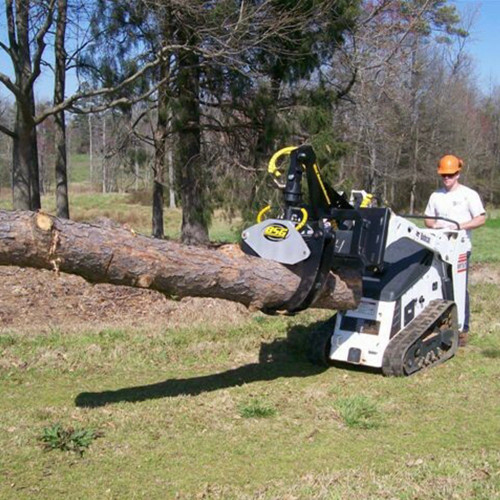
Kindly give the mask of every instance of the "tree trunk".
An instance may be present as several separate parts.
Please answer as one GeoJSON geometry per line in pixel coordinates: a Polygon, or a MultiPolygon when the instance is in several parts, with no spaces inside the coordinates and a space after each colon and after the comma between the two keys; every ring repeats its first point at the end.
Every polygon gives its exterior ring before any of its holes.
{"type": "Polygon", "coordinates": [[[164,238],[164,218],[163,214],[164,202],[164,188],[161,180],[159,180],[159,175],[161,172],[155,172],[153,183],[152,212],[152,237],[160,239],[164,238]]]}
{"type": "MultiPolygon", "coordinates": [[[[69,219],[69,208],[67,174],[67,157],[66,136],[65,113],[62,111],[55,115],[55,140],[56,160],[55,165],[56,187],[56,198],[57,216],[69,219]]],[[[58,14],[56,31],[55,54],[55,70],[54,103],[55,106],[64,101],[65,87],[66,58],[65,39],[67,8],[67,0],[58,0],[58,14]]]]}
{"type": "Polygon", "coordinates": [[[16,103],[17,109],[15,124],[15,132],[13,154],[13,205],[15,209],[26,210],[36,210],[41,207],[40,198],[38,167],[38,159],[36,143],[36,128],[32,118],[31,107],[29,102],[21,102],[19,99],[16,103]]]}
{"type": "MultiPolygon", "coordinates": [[[[171,241],[159,240],[137,235],[132,231],[116,225],[93,225],[55,218],[40,212],[36,213],[25,211],[0,211],[0,265],[12,265],[50,269],[79,275],[93,283],[107,283],[153,289],[170,296],[194,296],[220,298],[238,302],[255,309],[278,309],[291,298],[299,286],[300,278],[291,270],[278,263],[245,255],[236,245],[226,245],[217,249],[182,245],[171,241]]],[[[356,307],[360,297],[360,276],[355,273],[346,273],[341,277],[331,273],[313,307],[332,309],[346,309],[356,307]]]]}
{"type": "Polygon", "coordinates": [[[13,205],[14,209],[21,210],[32,210],[31,201],[30,168],[31,154],[32,156],[31,145],[31,140],[29,132],[24,125],[24,121],[21,115],[19,103],[17,103],[17,109],[15,127],[15,135],[13,141],[12,187],[13,205]]]}
{"type": "MultiPolygon", "coordinates": [[[[159,89],[158,106],[158,114],[156,128],[154,136],[154,159],[153,170],[154,174],[153,185],[152,218],[152,235],[156,238],[164,238],[164,218],[163,214],[164,206],[164,177],[166,156],[165,151],[167,135],[169,98],[167,84],[162,84],[159,89]]],[[[160,65],[160,79],[162,79],[168,74],[168,60],[164,59],[160,65]]]]}
{"type": "Polygon", "coordinates": [[[417,124],[416,130],[414,136],[414,149],[412,163],[412,172],[410,194],[410,213],[415,213],[416,194],[418,181],[418,161],[419,139],[419,130],[417,124]]]}
{"type": "Polygon", "coordinates": [[[107,152],[106,145],[107,140],[106,135],[106,112],[103,113],[102,132],[102,193],[104,194],[108,192],[108,168],[106,150],[107,152]]]}
{"type": "Polygon", "coordinates": [[[256,141],[254,161],[254,168],[258,169],[265,165],[275,149],[277,130],[276,120],[278,115],[278,108],[281,90],[281,77],[272,76],[269,90],[270,94],[269,101],[261,116],[262,121],[256,127],[258,131],[256,141]]]}
{"type": "Polygon", "coordinates": [[[89,135],[89,174],[90,184],[92,187],[93,183],[94,174],[93,171],[93,148],[92,125],[91,114],[88,115],[89,135]]]}
{"type": "MultiPolygon", "coordinates": [[[[33,118],[35,113],[35,104],[32,85],[29,81],[33,75],[30,50],[29,27],[29,2],[16,2],[15,25],[17,36],[17,42],[14,68],[16,80],[16,86],[20,91],[20,95],[16,96],[16,111],[13,157],[13,205],[15,209],[37,210],[41,207],[39,183],[36,126],[33,118]]],[[[11,36],[15,36],[12,31],[11,36]]]]}
{"type": "MultiPolygon", "coordinates": [[[[207,173],[204,169],[201,156],[201,143],[199,89],[199,58],[194,52],[184,51],[179,60],[179,74],[178,79],[179,99],[177,112],[175,117],[176,129],[179,135],[179,149],[177,177],[180,183],[180,193],[182,209],[182,218],[181,237],[183,242],[187,244],[208,244],[208,228],[210,217],[210,207],[208,206],[206,193],[207,187],[206,183],[207,173]]],[[[188,41],[194,46],[193,40],[188,41]]]]}
{"type": "Polygon", "coordinates": [[[415,32],[412,44],[411,63],[411,112],[410,135],[412,150],[410,154],[411,164],[411,171],[410,202],[410,213],[414,213],[416,200],[418,179],[419,149],[419,133],[420,121],[419,104],[420,72],[419,61],[420,39],[420,35],[415,32]]]}
{"type": "Polygon", "coordinates": [[[172,142],[170,139],[167,154],[167,162],[168,176],[169,198],[169,209],[176,209],[175,186],[175,182],[174,167],[172,149],[172,142]]]}
{"type": "Polygon", "coordinates": [[[262,200],[259,200],[258,196],[261,173],[275,150],[276,137],[277,137],[276,131],[277,129],[276,124],[281,86],[280,85],[281,80],[278,78],[272,78],[269,91],[269,97],[263,110],[258,113],[254,127],[256,131],[255,147],[253,150],[253,166],[255,173],[255,178],[249,187],[248,200],[245,209],[244,217],[246,218],[250,213],[253,218],[256,211],[262,209],[262,200]]]}
{"type": "Polygon", "coordinates": [[[39,162],[38,149],[37,130],[36,125],[32,117],[35,117],[35,102],[33,90],[30,91],[30,104],[31,114],[28,122],[30,130],[29,131],[31,139],[31,159],[29,164],[30,172],[31,198],[31,210],[37,210],[41,209],[40,173],[39,162]]]}

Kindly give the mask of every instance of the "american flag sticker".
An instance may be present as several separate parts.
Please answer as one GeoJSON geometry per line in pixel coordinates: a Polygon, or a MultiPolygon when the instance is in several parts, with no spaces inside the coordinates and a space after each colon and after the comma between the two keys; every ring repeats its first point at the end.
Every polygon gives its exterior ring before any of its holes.
{"type": "Polygon", "coordinates": [[[466,272],[467,270],[467,254],[465,253],[461,254],[460,254],[458,258],[457,269],[457,273],[466,272]]]}

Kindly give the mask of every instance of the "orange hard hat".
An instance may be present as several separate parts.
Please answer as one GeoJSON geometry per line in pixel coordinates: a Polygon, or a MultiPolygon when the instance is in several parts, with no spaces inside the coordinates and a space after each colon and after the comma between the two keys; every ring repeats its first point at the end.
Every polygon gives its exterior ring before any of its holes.
{"type": "Polygon", "coordinates": [[[453,155],[444,155],[440,160],[438,164],[438,174],[454,174],[460,171],[463,165],[463,161],[459,158],[453,155]]]}

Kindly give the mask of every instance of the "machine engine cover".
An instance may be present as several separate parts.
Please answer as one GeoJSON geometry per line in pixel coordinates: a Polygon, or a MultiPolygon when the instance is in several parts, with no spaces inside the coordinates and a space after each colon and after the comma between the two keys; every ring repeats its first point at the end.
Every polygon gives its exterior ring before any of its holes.
{"type": "Polygon", "coordinates": [[[268,219],[243,231],[242,236],[244,241],[259,257],[279,262],[283,264],[292,265],[296,264],[308,258],[311,252],[309,248],[301,235],[295,228],[295,224],[288,220],[274,219],[268,219]]]}

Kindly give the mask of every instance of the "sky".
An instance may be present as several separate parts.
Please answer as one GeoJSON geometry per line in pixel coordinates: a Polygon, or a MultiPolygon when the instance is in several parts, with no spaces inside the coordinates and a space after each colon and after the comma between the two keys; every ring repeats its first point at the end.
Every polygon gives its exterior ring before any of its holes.
{"type": "Polygon", "coordinates": [[[467,50],[471,54],[475,61],[475,66],[478,73],[478,83],[483,91],[487,93],[495,84],[500,86],[500,0],[454,0],[453,2],[461,14],[464,19],[469,12],[476,12],[472,29],[470,31],[470,40],[468,41],[467,50]]]}
{"type": "MultiPolygon", "coordinates": [[[[480,87],[485,93],[489,93],[492,87],[500,84],[500,0],[448,0],[454,4],[464,18],[474,13],[474,24],[470,31],[471,35],[467,44],[467,50],[472,56],[475,62],[475,67],[477,75],[477,81],[480,87]]],[[[52,84],[49,78],[42,78],[36,89],[37,95],[49,98],[52,94],[52,84]]],[[[0,0],[0,40],[6,41],[6,31],[4,15],[4,1],[0,0]]],[[[0,72],[11,74],[9,61],[2,50],[0,50],[0,72]]],[[[75,91],[77,83],[74,77],[68,76],[68,92],[75,91]]],[[[0,84],[0,96],[11,97],[10,93],[0,84]]]]}

